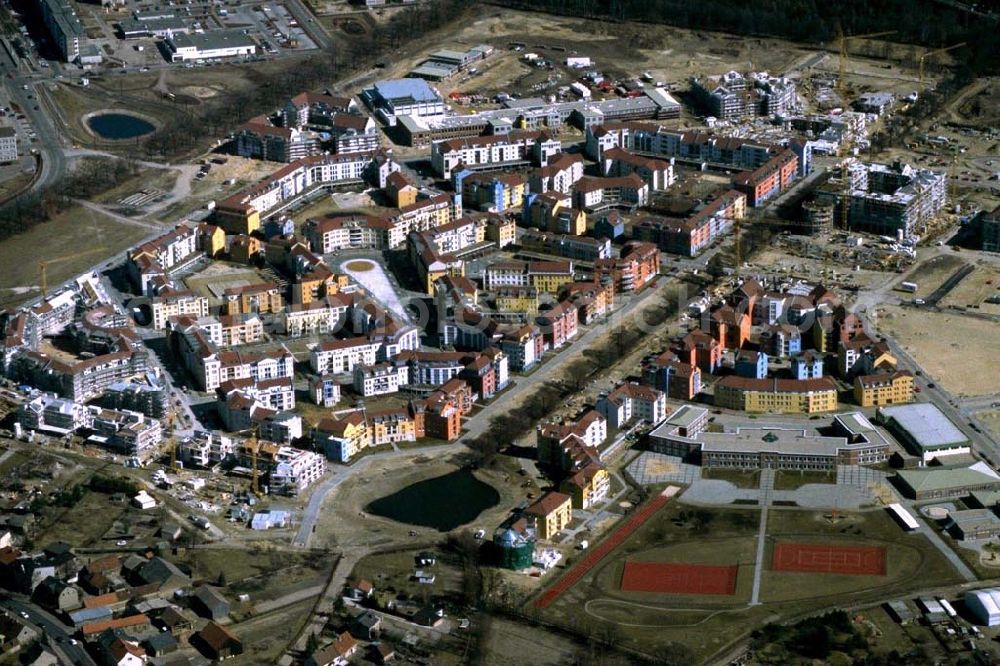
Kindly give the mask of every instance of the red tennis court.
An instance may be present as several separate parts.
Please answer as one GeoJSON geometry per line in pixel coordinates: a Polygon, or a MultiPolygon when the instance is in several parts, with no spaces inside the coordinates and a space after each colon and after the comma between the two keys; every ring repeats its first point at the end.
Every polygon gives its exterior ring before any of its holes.
{"type": "Polygon", "coordinates": [[[691,594],[733,595],[736,590],[738,566],[716,566],[672,563],[638,562],[627,561],[625,565],[621,585],[622,591],[691,594]]]}
{"type": "Polygon", "coordinates": [[[885,549],[881,547],[869,547],[817,544],[780,543],[775,545],[772,563],[772,569],[776,571],[830,573],[854,575],[886,575],[886,562],[885,549]]]}

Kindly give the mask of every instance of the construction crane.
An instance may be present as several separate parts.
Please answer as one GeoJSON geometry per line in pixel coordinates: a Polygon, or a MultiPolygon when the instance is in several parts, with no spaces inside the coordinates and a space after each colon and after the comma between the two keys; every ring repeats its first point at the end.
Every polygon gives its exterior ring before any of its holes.
{"type": "Polygon", "coordinates": [[[845,81],[849,56],[849,44],[850,40],[859,39],[866,39],[891,35],[898,32],[894,30],[869,33],[858,35],[844,35],[838,25],[839,55],[839,73],[837,85],[838,91],[842,97],[845,91],[845,81]]]}
{"type": "Polygon", "coordinates": [[[51,259],[38,262],[41,290],[43,299],[47,296],[48,291],[47,276],[47,270],[49,265],[88,255],[106,249],[104,245],[81,251],[51,259]]]}
{"type": "Polygon", "coordinates": [[[170,466],[171,470],[178,470],[177,459],[177,443],[174,434],[174,426],[176,418],[175,410],[171,409],[168,413],[167,418],[167,442],[170,454],[170,466]]]}
{"type": "Polygon", "coordinates": [[[966,42],[961,42],[961,43],[940,49],[927,52],[921,55],[918,60],[918,74],[919,90],[921,94],[923,93],[925,84],[924,80],[925,64],[925,60],[930,57],[941,54],[966,46],[966,42]]]}
{"type": "Polygon", "coordinates": [[[244,446],[250,448],[251,460],[251,490],[255,496],[260,497],[262,494],[259,489],[258,454],[259,442],[257,438],[257,427],[255,424],[251,430],[250,436],[246,441],[244,446]]]}

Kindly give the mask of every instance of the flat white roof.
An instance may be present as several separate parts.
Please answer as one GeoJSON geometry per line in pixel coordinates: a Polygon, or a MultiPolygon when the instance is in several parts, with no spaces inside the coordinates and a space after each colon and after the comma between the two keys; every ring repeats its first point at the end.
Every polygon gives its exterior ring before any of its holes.
{"type": "Polygon", "coordinates": [[[897,515],[903,524],[909,529],[916,529],[920,526],[910,513],[898,503],[891,503],[887,508],[897,515]]]}

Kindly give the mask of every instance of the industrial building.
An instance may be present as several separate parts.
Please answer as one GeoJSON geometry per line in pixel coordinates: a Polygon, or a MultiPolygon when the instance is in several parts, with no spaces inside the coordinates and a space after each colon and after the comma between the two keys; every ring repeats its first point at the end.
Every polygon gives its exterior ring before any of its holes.
{"type": "Polygon", "coordinates": [[[876,414],[877,421],[888,429],[911,452],[921,457],[924,464],[940,456],[970,453],[970,441],[935,405],[928,403],[907,404],[879,408],[876,414]]]}
{"type": "Polygon", "coordinates": [[[906,497],[920,501],[959,497],[982,491],[994,491],[1000,489],[1000,475],[982,461],[966,467],[906,469],[898,471],[892,479],[906,497]]]}
{"type": "Polygon", "coordinates": [[[165,41],[167,47],[170,52],[172,62],[184,62],[202,59],[212,59],[250,56],[256,53],[256,43],[250,36],[246,35],[240,30],[227,30],[206,33],[190,34],[171,34],[165,41]]]}
{"type": "Polygon", "coordinates": [[[380,81],[362,92],[361,98],[378,117],[389,126],[395,126],[400,117],[418,118],[426,121],[442,119],[445,114],[445,104],[440,94],[422,78],[406,78],[400,79],[380,81]]]}

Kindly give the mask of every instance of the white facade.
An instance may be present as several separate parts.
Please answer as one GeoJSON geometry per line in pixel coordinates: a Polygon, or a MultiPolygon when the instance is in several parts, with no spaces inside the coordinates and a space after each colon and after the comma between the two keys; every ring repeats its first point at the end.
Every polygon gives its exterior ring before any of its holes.
{"type": "Polygon", "coordinates": [[[351,372],[357,364],[374,365],[377,360],[377,355],[380,344],[371,342],[366,338],[359,337],[345,340],[330,341],[317,344],[310,351],[310,366],[313,372],[321,375],[351,372]]]}

